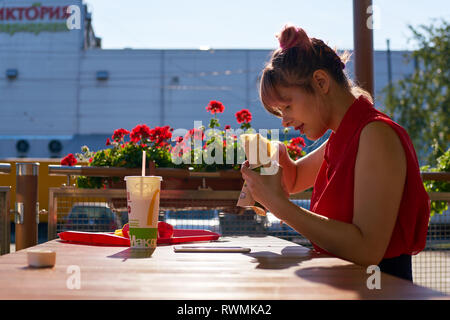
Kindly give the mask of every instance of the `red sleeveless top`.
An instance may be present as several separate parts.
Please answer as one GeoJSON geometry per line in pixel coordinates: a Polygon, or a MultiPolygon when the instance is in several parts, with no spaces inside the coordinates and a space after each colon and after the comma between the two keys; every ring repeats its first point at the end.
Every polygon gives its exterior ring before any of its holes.
{"type": "MultiPolygon", "coordinates": [[[[349,108],[343,118],[336,132],[332,132],[327,143],[323,162],[315,182],[310,205],[311,211],[326,217],[352,224],[353,216],[354,171],[360,135],[363,128],[372,121],[382,121],[394,129],[401,141],[405,152],[407,164],[406,180],[395,226],[388,246],[383,258],[392,258],[403,254],[414,255],[425,249],[426,237],[430,212],[430,204],[428,195],[424,188],[417,158],[413,145],[405,129],[393,121],[386,115],[374,108],[372,103],[361,95],[349,108]]],[[[314,247],[317,251],[330,254],[324,250],[313,243],[314,247]]]]}

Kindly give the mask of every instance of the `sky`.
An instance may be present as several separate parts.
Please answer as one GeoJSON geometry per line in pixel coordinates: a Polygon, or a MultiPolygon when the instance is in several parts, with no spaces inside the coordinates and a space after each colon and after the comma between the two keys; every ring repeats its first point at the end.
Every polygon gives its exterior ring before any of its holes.
{"type": "MultiPolygon", "coordinates": [[[[201,48],[224,49],[273,49],[279,45],[275,36],[285,23],[292,23],[303,28],[309,36],[322,39],[332,47],[351,50],[353,46],[353,0],[167,0],[84,0],[93,16],[93,25],[96,35],[102,38],[102,47],[106,49],[120,49],[124,48],[143,49],[197,49],[201,48]]],[[[414,42],[409,40],[412,35],[407,25],[432,24],[434,19],[450,18],[450,0],[373,0],[374,10],[374,50],[386,50],[386,39],[390,39],[391,50],[414,50],[414,42]]]]}

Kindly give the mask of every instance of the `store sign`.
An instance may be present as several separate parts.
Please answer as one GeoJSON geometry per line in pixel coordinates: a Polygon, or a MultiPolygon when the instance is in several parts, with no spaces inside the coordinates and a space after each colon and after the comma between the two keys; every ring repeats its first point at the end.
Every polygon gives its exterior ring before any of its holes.
{"type": "Polygon", "coordinates": [[[67,11],[68,6],[61,6],[53,7],[45,6],[36,5],[29,7],[6,7],[0,8],[0,21],[25,21],[48,20],[63,20],[67,19],[70,15],[67,11]]]}
{"type": "Polygon", "coordinates": [[[41,32],[59,32],[68,31],[74,28],[68,28],[68,21],[74,19],[73,15],[76,14],[79,16],[79,10],[78,6],[42,6],[38,3],[28,7],[4,7],[0,8],[0,33],[7,33],[11,35],[18,32],[29,32],[37,34],[41,32]],[[77,7],[78,11],[73,9],[73,7],[77,7]]]}

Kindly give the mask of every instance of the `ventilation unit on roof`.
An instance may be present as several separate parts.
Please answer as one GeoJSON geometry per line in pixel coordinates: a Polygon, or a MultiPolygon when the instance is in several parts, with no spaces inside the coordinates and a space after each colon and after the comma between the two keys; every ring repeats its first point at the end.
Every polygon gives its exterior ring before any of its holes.
{"type": "Polygon", "coordinates": [[[97,80],[103,81],[108,80],[109,76],[109,75],[108,71],[97,71],[96,76],[97,80]]]}
{"type": "Polygon", "coordinates": [[[16,69],[7,69],[6,72],[6,77],[11,80],[16,79],[18,75],[18,70],[16,69]]]}
{"type": "Polygon", "coordinates": [[[29,151],[30,146],[28,141],[23,139],[19,140],[18,140],[16,144],[16,148],[19,157],[25,157],[27,152],[29,151]]]}

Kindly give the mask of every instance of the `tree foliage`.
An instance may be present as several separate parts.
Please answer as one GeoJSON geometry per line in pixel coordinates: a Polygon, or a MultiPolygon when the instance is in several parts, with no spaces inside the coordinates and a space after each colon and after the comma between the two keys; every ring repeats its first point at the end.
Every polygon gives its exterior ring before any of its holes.
{"type": "Polygon", "coordinates": [[[418,27],[408,26],[414,36],[410,39],[417,44],[417,49],[405,58],[409,61],[414,60],[416,67],[414,72],[395,83],[387,86],[383,91],[385,95],[385,112],[407,130],[413,142],[421,164],[433,164],[439,156],[443,154],[448,148],[450,139],[450,120],[449,113],[450,95],[449,91],[450,75],[450,24],[444,20],[434,20],[431,25],[422,25],[418,27]],[[433,149],[434,144],[438,147],[433,149]]]}
{"type": "MultiPolygon", "coordinates": [[[[434,167],[430,168],[430,166],[428,165],[421,167],[421,171],[440,172],[450,172],[450,149],[449,149],[436,159],[437,165],[434,167]]],[[[429,181],[424,181],[424,186],[427,192],[450,192],[450,181],[429,181]]],[[[431,201],[431,215],[436,213],[441,214],[448,209],[448,201],[431,201]]]]}

